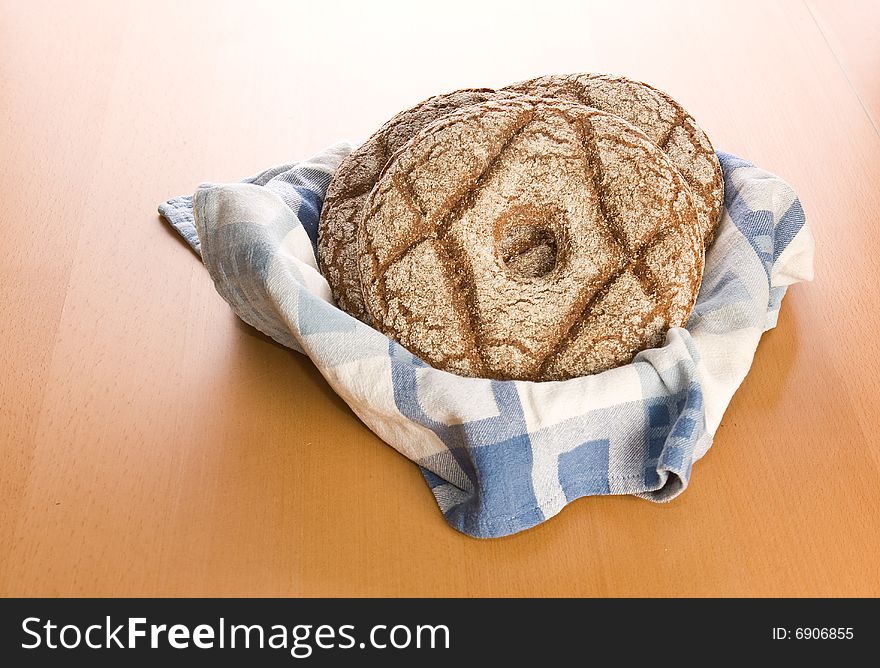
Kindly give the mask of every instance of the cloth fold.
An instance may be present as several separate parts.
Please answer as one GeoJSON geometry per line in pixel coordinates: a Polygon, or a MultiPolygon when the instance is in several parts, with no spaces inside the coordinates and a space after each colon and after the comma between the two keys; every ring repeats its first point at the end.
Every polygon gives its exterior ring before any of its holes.
{"type": "Polygon", "coordinates": [[[725,179],[725,210],[714,242],[707,251],[703,281],[695,309],[685,328],[671,328],[662,347],[640,352],[631,364],[598,374],[559,382],[498,381],[461,377],[431,368],[395,342],[336,307],[315,258],[319,214],[332,173],[353,146],[340,143],[307,160],[272,168],[237,184],[201,184],[192,197],[172,197],[158,210],[200,255],[220,294],[243,320],[282,344],[309,356],[331,386],[374,433],[420,466],[446,520],[457,530],[476,537],[499,537],[527,529],[553,516],[574,499],[589,495],[630,494],[657,502],[670,500],[687,488],[694,462],[707,453],[726,407],[748,371],[762,333],[774,326],[788,285],[812,279],[814,244],[798,199],[786,182],[730,154],[718,153],[725,179]]]}

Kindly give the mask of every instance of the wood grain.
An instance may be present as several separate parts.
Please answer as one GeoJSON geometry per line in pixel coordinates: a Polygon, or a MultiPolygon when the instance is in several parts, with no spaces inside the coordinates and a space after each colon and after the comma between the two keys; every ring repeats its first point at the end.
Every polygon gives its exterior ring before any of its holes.
{"type": "Polygon", "coordinates": [[[880,3],[875,0],[851,0],[843,12],[839,3],[832,0],[806,0],[808,7],[829,47],[833,52],[850,84],[879,134],[880,131],[880,58],[880,3]]]}
{"type": "Polygon", "coordinates": [[[831,5],[778,2],[591,3],[571,8],[542,3],[444,3],[445,11],[368,8],[366,4],[107,2],[1,2],[0,14],[0,220],[3,229],[0,300],[0,595],[171,595],[806,596],[880,595],[880,496],[878,314],[880,139],[871,118],[871,69],[854,63],[877,63],[880,48],[857,15],[864,3],[831,5]],[[542,526],[510,538],[478,542],[447,528],[416,468],[372,435],[329,388],[307,359],[270,342],[233,317],[196,258],[155,215],[156,204],[173,194],[191,192],[200,180],[228,181],[313,152],[342,138],[363,138],[395,112],[431,94],[466,86],[496,86],[548,72],[606,71],[646,80],[671,93],[696,117],[719,149],[737,153],[789,180],[800,195],[817,240],[816,281],[790,289],[776,329],[764,336],[748,378],[734,398],[710,452],[695,468],[690,489],[671,504],[657,505],[627,497],[582,499],[542,526]]]}

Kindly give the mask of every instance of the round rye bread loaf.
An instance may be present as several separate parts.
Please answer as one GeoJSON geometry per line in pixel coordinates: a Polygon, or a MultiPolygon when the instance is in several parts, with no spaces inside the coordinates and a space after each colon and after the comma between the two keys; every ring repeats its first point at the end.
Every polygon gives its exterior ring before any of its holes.
{"type": "Polygon", "coordinates": [[[560,380],[597,372],[629,362],[638,351],[661,344],[667,327],[684,325],[696,298],[703,269],[703,239],[689,187],[670,159],[642,132],[619,117],[574,102],[521,96],[469,105],[445,116],[420,131],[390,162],[366,200],[358,230],[358,261],[365,306],[374,326],[435,367],[463,375],[499,379],[560,380]]]}
{"type": "Polygon", "coordinates": [[[365,322],[372,324],[364,305],[357,259],[357,232],[363,212],[363,204],[391,157],[420,130],[442,117],[463,107],[493,99],[509,99],[520,94],[557,97],[579,102],[622,117],[643,131],[664,150],[690,185],[706,246],[711,241],[723,206],[723,182],[719,164],[708,138],[680,105],[667,95],[647,85],[624,78],[590,74],[573,74],[565,76],[548,76],[522,82],[497,91],[490,89],[466,89],[432,97],[393,117],[339,165],[330,184],[322,209],[318,240],[318,262],[339,307],[365,322]]]}

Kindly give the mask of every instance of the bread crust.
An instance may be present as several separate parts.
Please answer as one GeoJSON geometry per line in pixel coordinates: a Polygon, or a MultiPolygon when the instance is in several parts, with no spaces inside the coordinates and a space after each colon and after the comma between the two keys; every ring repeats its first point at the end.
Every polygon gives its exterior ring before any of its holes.
{"type": "Polygon", "coordinates": [[[337,305],[350,314],[369,323],[369,317],[364,307],[357,265],[357,230],[365,201],[391,157],[419,131],[434,121],[460,108],[498,97],[514,97],[514,93],[500,93],[491,89],[465,89],[433,97],[397,114],[340,163],[329,186],[322,208],[318,236],[318,262],[322,273],[328,281],[337,305]]]}
{"type": "Polygon", "coordinates": [[[594,373],[629,362],[638,351],[660,344],[667,328],[685,324],[697,296],[703,269],[703,237],[689,186],[672,162],[644,133],[621,118],[572,101],[522,96],[488,100],[458,109],[422,129],[395,155],[366,199],[357,233],[358,267],[366,311],[373,325],[433,366],[463,375],[498,379],[559,380],[594,373]]]}
{"type": "Polygon", "coordinates": [[[594,74],[574,74],[570,75],[550,75],[514,84],[502,90],[537,96],[572,100],[617,115],[640,129],[668,156],[687,182],[692,192],[706,248],[712,241],[723,210],[723,176],[720,165],[709,138],[682,106],[667,94],[647,84],[618,76],[594,74]]]}
{"type": "MultiPolygon", "coordinates": [[[[322,210],[318,236],[318,261],[322,272],[327,279],[338,307],[372,325],[362,294],[357,258],[357,239],[364,203],[392,156],[418,132],[435,121],[459,109],[489,100],[508,99],[523,95],[556,97],[582,103],[620,116],[637,127],[665,151],[687,182],[692,193],[705,245],[711,242],[723,208],[723,179],[717,158],[706,135],[684,109],[666,94],[648,85],[620,77],[589,74],[574,74],[565,76],[547,76],[518,83],[501,90],[486,89],[466,89],[432,97],[394,116],[340,164],[329,187],[322,210]]],[[[533,249],[534,263],[547,254],[533,249]]]]}

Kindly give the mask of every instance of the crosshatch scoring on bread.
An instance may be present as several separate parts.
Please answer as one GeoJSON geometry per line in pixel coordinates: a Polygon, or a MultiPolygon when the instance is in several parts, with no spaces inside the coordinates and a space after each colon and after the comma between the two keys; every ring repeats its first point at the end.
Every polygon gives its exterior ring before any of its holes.
{"type": "Polygon", "coordinates": [[[393,117],[365,142],[346,157],[338,167],[330,184],[321,213],[318,242],[318,259],[322,273],[328,281],[338,306],[352,315],[370,324],[364,305],[357,259],[357,231],[365,201],[391,157],[424,127],[458,109],[496,97],[513,97],[512,93],[500,94],[489,88],[457,91],[431,98],[393,117]]]}
{"type": "Polygon", "coordinates": [[[718,159],[708,138],[692,117],[671,97],[647,84],[620,77],[588,74],[562,76],[545,76],[509,86],[505,90],[527,94],[575,101],[619,116],[637,127],[667,155],[687,182],[691,191],[706,245],[711,243],[723,209],[723,177],[718,159]]]}
{"type": "Polygon", "coordinates": [[[639,130],[618,117],[573,102],[521,97],[489,101],[463,108],[424,128],[398,153],[367,198],[358,236],[360,272],[366,307],[374,325],[433,366],[463,375],[500,379],[557,380],[593,373],[630,361],[638,351],[659,343],[667,327],[683,325],[695,301],[702,271],[703,241],[690,191],[672,162],[639,130]]]}
{"type": "Polygon", "coordinates": [[[707,137],[686,111],[665,93],[622,77],[581,74],[535,78],[500,90],[470,89],[435,96],[395,116],[341,163],[332,179],[321,214],[318,242],[318,262],[340,308],[389,335],[431,365],[463,375],[503,379],[555,380],[593,373],[629,362],[639,350],[662,344],[666,329],[686,323],[700,286],[704,246],[712,240],[724,204],[721,168],[707,137]]]}

